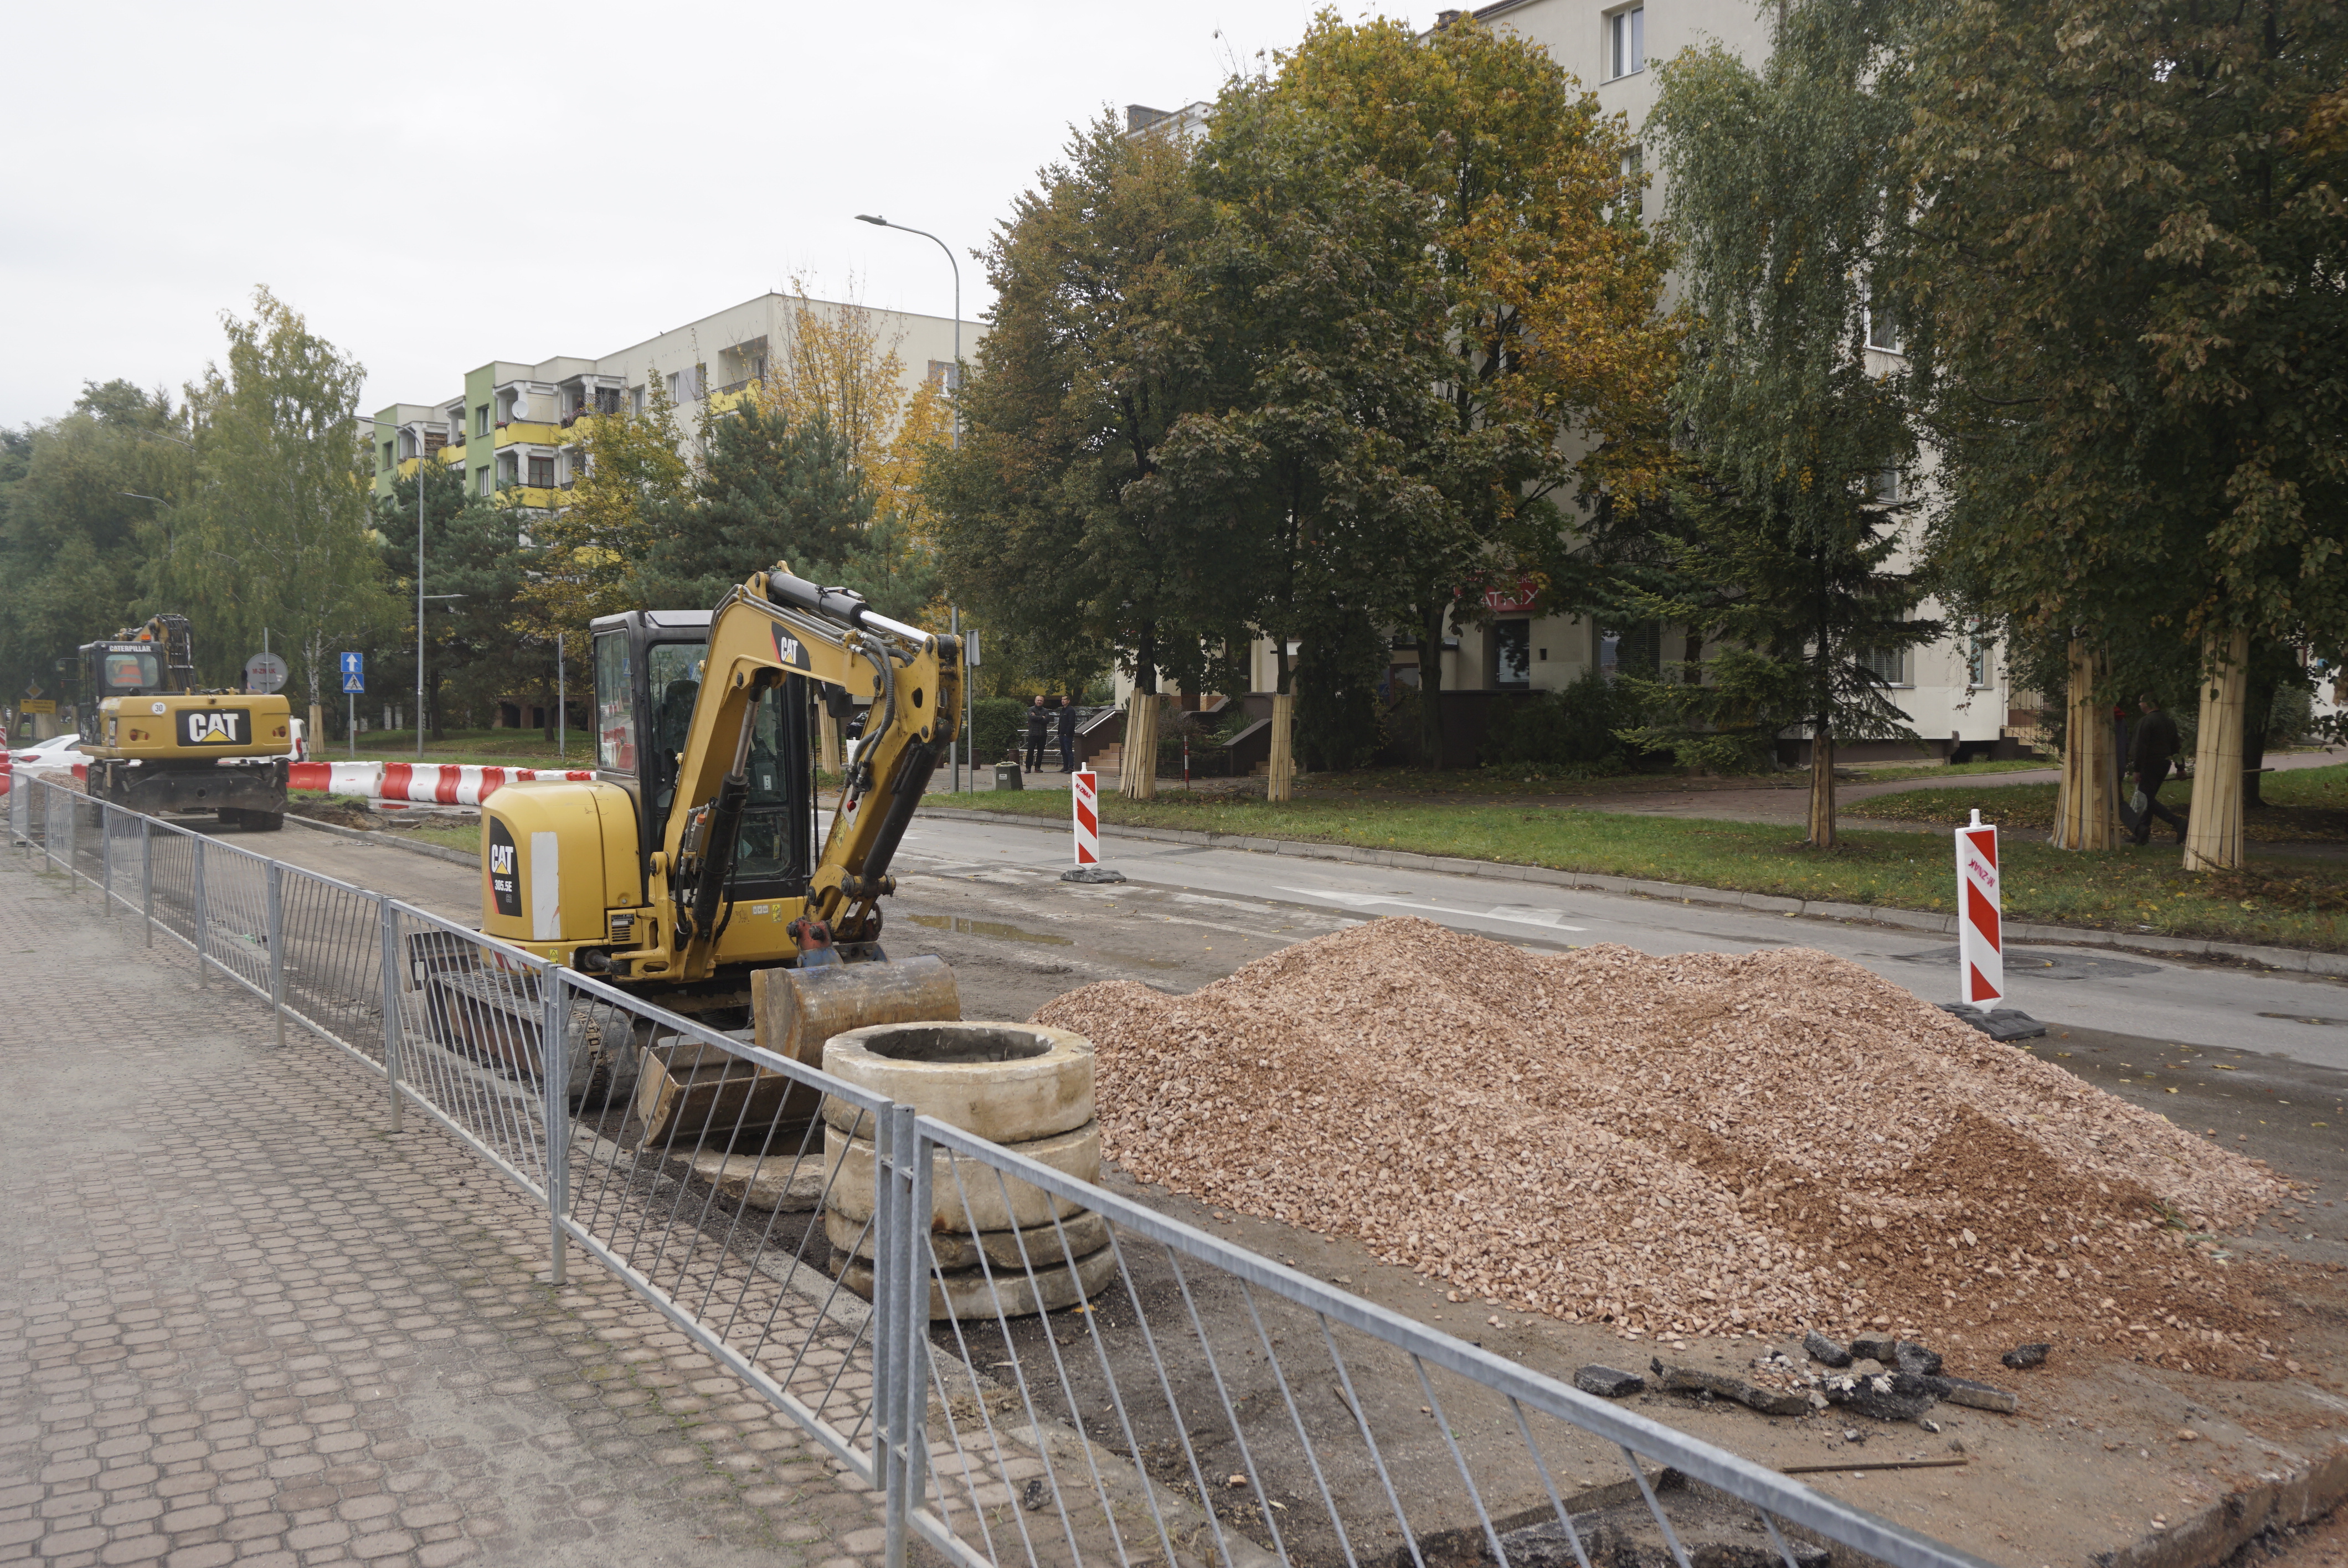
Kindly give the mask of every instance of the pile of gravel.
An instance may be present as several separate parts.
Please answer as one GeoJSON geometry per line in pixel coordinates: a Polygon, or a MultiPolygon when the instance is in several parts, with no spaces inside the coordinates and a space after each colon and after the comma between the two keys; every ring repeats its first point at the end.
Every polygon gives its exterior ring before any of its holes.
{"type": "Polygon", "coordinates": [[[1040,1009],[1035,1020],[1093,1038],[1105,1151],[1133,1176],[1220,1204],[1361,1241],[1380,1256],[1488,1299],[1645,1335],[1982,1327],[2106,1342],[2216,1370],[2254,1358],[2265,1319],[2241,1267],[2227,1268],[2178,1228],[2237,1227],[2291,1190],[2264,1169],[1970,1028],[1857,965],[1815,949],[1653,958],[1612,944],[1548,957],[1414,918],[1375,921],[1286,949],[1184,998],[1120,980],[1079,989],[1040,1009]]]}

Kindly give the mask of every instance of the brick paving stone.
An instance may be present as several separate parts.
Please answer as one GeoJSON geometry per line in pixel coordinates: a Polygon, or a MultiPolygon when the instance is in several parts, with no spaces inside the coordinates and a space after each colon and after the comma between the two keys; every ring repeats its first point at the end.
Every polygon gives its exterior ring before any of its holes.
{"type": "MultiPolygon", "coordinates": [[[[574,1254],[567,1288],[544,1286],[544,1214],[446,1132],[414,1114],[396,1138],[386,1132],[383,1081],[295,1026],[278,1050],[264,1004],[215,978],[201,988],[183,948],[139,947],[136,923],[101,920],[96,903],[0,851],[0,949],[18,955],[0,968],[0,1073],[12,1086],[0,1170],[0,1559],[67,1568],[160,1563],[174,1568],[307,1568],[314,1563],[633,1565],[660,1558],[713,1568],[877,1562],[875,1497],[808,1456],[800,1436],[615,1280],[574,1254]]],[[[870,1387],[860,1363],[840,1384],[870,1387]]]]}

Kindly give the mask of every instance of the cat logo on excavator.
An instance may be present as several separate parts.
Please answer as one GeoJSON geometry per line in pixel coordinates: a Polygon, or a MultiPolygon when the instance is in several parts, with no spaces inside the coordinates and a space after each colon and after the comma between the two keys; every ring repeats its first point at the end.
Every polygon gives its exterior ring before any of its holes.
{"type": "Polygon", "coordinates": [[[240,710],[204,709],[185,711],[182,715],[186,743],[193,744],[242,745],[245,738],[241,732],[246,713],[240,710]]]}

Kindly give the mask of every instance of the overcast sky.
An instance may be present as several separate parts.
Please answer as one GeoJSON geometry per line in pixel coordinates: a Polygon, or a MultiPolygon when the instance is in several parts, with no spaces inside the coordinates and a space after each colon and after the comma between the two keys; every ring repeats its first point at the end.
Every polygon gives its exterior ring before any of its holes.
{"type": "Polygon", "coordinates": [[[369,371],[363,408],[454,395],[465,371],[489,360],[605,354],[800,276],[833,298],[855,277],[872,305],[950,315],[946,259],[927,241],[853,222],[865,210],[939,233],[963,256],[963,314],[975,319],[989,297],[970,259],[1076,122],[1132,101],[1169,108],[1213,95],[1231,64],[1294,44],[1310,18],[1311,0],[1161,0],[1146,5],[902,1],[891,5],[566,0],[559,6],[82,4],[9,7],[10,88],[0,98],[0,139],[12,149],[0,203],[0,424],[19,425],[66,412],[85,379],[179,387],[222,352],[219,316],[264,282],[369,371]]]}

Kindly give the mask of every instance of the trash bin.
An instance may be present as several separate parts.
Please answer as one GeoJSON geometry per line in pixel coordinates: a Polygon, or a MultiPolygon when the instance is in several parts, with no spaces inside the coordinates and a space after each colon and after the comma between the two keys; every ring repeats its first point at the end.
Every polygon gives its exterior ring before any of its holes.
{"type": "Polygon", "coordinates": [[[999,763],[994,765],[994,787],[998,790],[1024,790],[1023,772],[1021,764],[1014,763],[999,763]]]}

